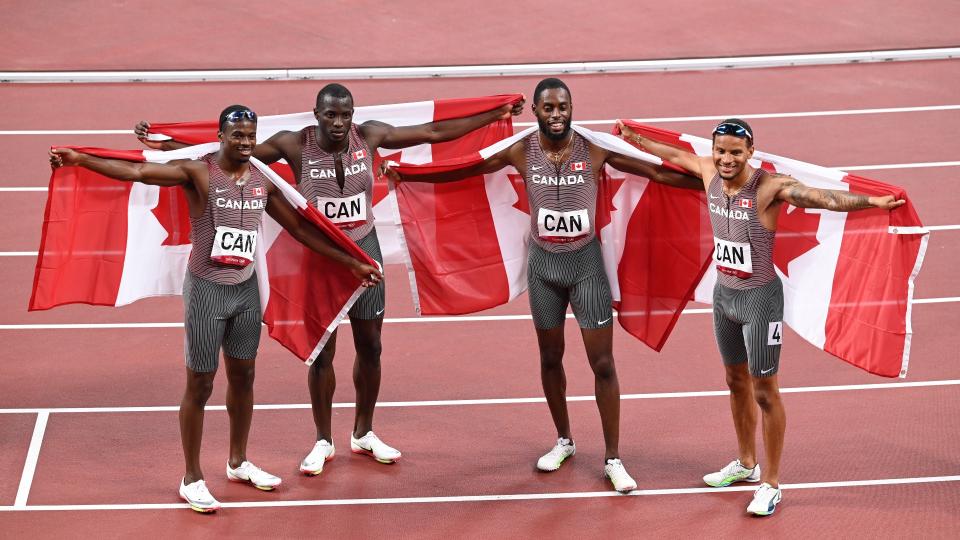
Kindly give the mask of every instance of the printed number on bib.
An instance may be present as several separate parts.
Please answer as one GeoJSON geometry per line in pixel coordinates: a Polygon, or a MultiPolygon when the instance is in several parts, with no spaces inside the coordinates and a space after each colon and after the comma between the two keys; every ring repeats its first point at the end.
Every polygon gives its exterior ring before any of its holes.
{"type": "Polygon", "coordinates": [[[589,214],[586,209],[567,212],[561,212],[540,208],[538,214],[538,233],[541,239],[551,242],[562,243],[573,241],[588,234],[590,230],[589,214]]]}
{"type": "Polygon", "coordinates": [[[340,228],[352,228],[363,224],[367,221],[366,193],[362,192],[354,196],[343,198],[333,198],[317,197],[317,209],[340,228]]]}
{"type": "Polygon", "coordinates": [[[749,243],[745,243],[733,242],[721,239],[715,237],[714,261],[717,265],[718,272],[746,279],[752,275],[752,266],[751,247],[749,243]]]}
{"type": "Polygon", "coordinates": [[[240,267],[245,267],[252,262],[256,247],[257,231],[247,231],[224,226],[217,226],[210,258],[214,261],[221,264],[240,267]]]}
{"type": "Polygon", "coordinates": [[[768,332],[768,338],[767,345],[782,345],[782,334],[783,328],[782,321],[769,323],[768,332]]]}

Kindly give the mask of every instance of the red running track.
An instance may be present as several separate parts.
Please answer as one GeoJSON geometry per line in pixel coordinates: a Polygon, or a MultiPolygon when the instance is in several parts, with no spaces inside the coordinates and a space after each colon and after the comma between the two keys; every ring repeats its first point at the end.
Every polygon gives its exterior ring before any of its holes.
{"type": "MultiPolygon", "coordinates": [[[[954,477],[960,473],[957,456],[960,361],[960,313],[955,302],[916,305],[910,383],[928,381],[936,386],[786,393],[789,422],[783,468],[784,484],[819,483],[817,487],[788,489],[775,517],[761,520],[743,515],[749,491],[477,502],[456,501],[455,497],[528,494],[605,494],[598,416],[590,399],[569,405],[579,454],[554,475],[535,474],[532,464],[554,437],[546,407],[540,402],[396,406],[408,401],[519,399],[540,397],[535,339],[528,320],[387,323],[384,333],[384,382],[377,417],[378,433],[405,451],[403,462],[387,467],[348,453],[346,433],[352,423],[351,340],[342,338],[336,367],[340,383],[333,425],[339,454],[319,479],[297,476],[296,465],[313,441],[309,410],[257,410],[251,437],[251,458],[285,478],[281,490],[269,494],[223,481],[221,469],[226,450],[226,414],[209,412],[202,458],[213,492],[227,503],[313,501],[324,506],[225,508],[217,516],[201,516],[182,509],[3,511],[14,503],[37,414],[0,414],[0,474],[9,480],[0,490],[0,530],[9,537],[225,535],[462,538],[567,535],[602,538],[617,536],[895,536],[954,537],[960,524],[960,484],[956,481],[831,488],[821,483],[899,478],[954,477]],[[447,497],[441,501],[370,504],[389,497],[447,497]],[[363,499],[363,505],[329,506],[344,499],[363,499]]],[[[570,77],[578,120],[711,115],[955,104],[960,62],[946,61],[720,72],[570,77]]],[[[683,315],[664,351],[658,355],[618,330],[614,346],[624,395],[621,455],[645,490],[700,488],[699,476],[731,459],[736,447],[724,395],[636,399],[632,394],[720,391],[724,386],[708,314],[683,315]]],[[[0,408],[173,406],[182,390],[181,330],[177,328],[2,330],[0,408]]],[[[181,459],[174,411],[51,413],[27,505],[175,504],[181,459]]],[[[0,103],[16,103],[0,117],[0,130],[55,129],[126,129],[139,117],[168,121],[212,117],[226,101],[245,101],[264,115],[309,109],[319,82],[181,85],[0,85],[0,103]]],[[[873,165],[957,160],[956,111],[752,120],[762,149],[828,165],[873,165]]],[[[32,315],[24,312],[34,264],[33,257],[0,257],[9,292],[0,296],[0,325],[181,321],[180,299],[154,299],[117,309],[70,306],[32,315]]],[[[531,90],[536,78],[350,82],[359,104],[367,104],[531,90]]],[[[957,225],[956,166],[863,171],[865,175],[906,186],[927,225],[957,225]]],[[[889,383],[841,363],[787,333],[780,380],[784,388],[889,383]]],[[[27,157],[7,165],[0,187],[45,186],[44,148],[52,144],[134,146],[131,136],[0,136],[2,155],[27,157]]],[[[304,366],[265,338],[258,361],[257,404],[307,404],[304,366]]],[[[960,297],[955,277],[960,230],[934,231],[915,295],[922,299],[960,297]]],[[[7,213],[0,223],[0,251],[36,250],[44,193],[0,192],[7,213]]],[[[569,396],[591,396],[592,378],[573,323],[567,328],[569,396]]],[[[388,267],[388,318],[413,316],[402,268],[388,267]]],[[[901,38],[920,47],[919,25],[888,25],[883,39],[860,35],[878,48],[901,38]]],[[[683,132],[706,133],[712,121],[663,124],[683,132]]],[[[488,314],[527,314],[525,297],[488,314]]],[[[744,43],[771,52],[774,46],[753,35],[744,43]]],[[[220,378],[211,404],[222,405],[224,384],[220,378]]],[[[717,55],[716,43],[704,39],[699,45],[717,55]]],[[[935,26],[946,18],[928,17],[924,24],[935,26]]]]}

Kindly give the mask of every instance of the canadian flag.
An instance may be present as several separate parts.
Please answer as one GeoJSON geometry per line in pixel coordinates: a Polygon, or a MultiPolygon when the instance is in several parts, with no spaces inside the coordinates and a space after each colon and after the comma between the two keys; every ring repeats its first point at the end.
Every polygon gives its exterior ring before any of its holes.
{"type": "Polygon", "coordinates": [[[737,206],[743,208],[752,208],[753,206],[753,200],[751,199],[739,199],[737,203],[737,206]]]}
{"type": "MultiPolygon", "coordinates": [[[[501,95],[355,107],[353,122],[359,124],[371,120],[381,121],[394,126],[406,126],[475,115],[521,99],[521,94],[501,95]]],[[[475,131],[462,138],[444,143],[418,145],[400,150],[381,149],[373,155],[373,170],[378,170],[380,162],[385,159],[410,163],[425,163],[435,159],[445,159],[491,143],[496,140],[491,133],[501,134],[500,138],[513,133],[511,120],[502,120],[475,131]]],[[[385,264],[404,264],[409,258],[405,249],[401,247],[400,229],[397,221],[396,200],[385,181],[377,181],[374,185],[372,202],[375,224],[385,264]]],[[[150,140],[172,139],[190,144],[216,142],[218,128],[216,119],[181,123],[151,123],[150,140]]],[[[257,141],[263,141],[282,130],[295,131],[318,124],[312,112],[258,116],[257,141]]],[[[292,172],[284,162],[271,165],[273,170],[292,183],[292,172]]],[[[354,153],[354,159],[366,158],[366,152],[361,150],[354,153]]]]}
{"type": "MultiPolygon", "coordinates": [[[[785,304],[785,322],[802,337],[817,347],[869,372],[888,377],[905,377],[908,369],[912,330],[911,323],[914,283],[922,264],[929,236],[912,204],[903,189],[836,170],[756,151],[751,166],[789,175],[812,187],[856,192],[871,195],[893,195],[907,200],[907,204],[893,211],[874,209],[845,213],[785,206],[780,213],[773,257],[776,270],[784,284],[785,304]]],[[[627,121],[628,125],[643,136],[704,156],[711,156],[711,140],[646,126],[627,121]]],[[[716,275],[712,267],[696,290],[697,301],[710,303],[716,275]]]]}
{"type": "MultiPolygon", "coordinates": [[[[61,167],[52,172],[29,310],[42,310],[69,303],[120,306],[151,296],[180,294],[191,248],[189,241],[189,208],[182,189],[117,181],[80,167],[61,167]]],[[[271,336],[307,363],[311,363],[361,292],[360,282],[343,266],[304,247],[264,213],[254,260],[259,284],[264,321],[271,336]]],[[[329,221],[310,206],[296,190],[265,165],[252,158],[251,163],[265,173],[287,201],[347,253],[369,264],[376,264],[329,221]]],[[[108,158],[159,163],[177,159],[194,159],[217,150],[220,145],[212,143],[166,152],[146,150],[120,151],[80,147],[76,150],[108,158]]]]}
{"type": "Polygon", "coordinates": [[[585,167],[585,162],[580,161],[578,162],[571,162],[570,167],[571,171],[577,172],[580,171],[584,171],[585,167]]]}
{"type": "Polygon", "coordinates": [[[367,155],[365,150],[361,149],[361,150],[356,151],[352,154],[353,158],[355,161],[364,159],[367,155]]]}

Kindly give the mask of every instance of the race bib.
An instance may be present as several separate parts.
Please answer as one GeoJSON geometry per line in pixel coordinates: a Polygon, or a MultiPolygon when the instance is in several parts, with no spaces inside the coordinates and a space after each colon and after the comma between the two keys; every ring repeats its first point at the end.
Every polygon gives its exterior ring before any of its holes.
{"type": "Polygon", "coordinates": [[[352,228],[361,225],[367,221],[366,196],[366,192],[362,192],[354,196],[343,198],[335,198],[317,197],[317,209],[340,228],[352,228]]]}
{"type": "Polygon", "coordinates": [[[732,242],[714,237],[715,247],[713,258],[717,265],[717,271],[726,274],[735,276],[744,279],[751,277],[752,273],[752,264],[751,247],[749,243],[732,242]]]}
{"type": "Polygon", "coordinates": [[[538,214],[538,231],[540,238],[546,241],[561,243],[571,242],[588,234],[590,230],[589,214],[586,209],[566,212],[561,212],[540,208],[538,214]]]}
{"type": "Polygon", "coordinates": [[[247,231],[224,226],[217,226],[211,256],[212,261],[225,265],[240,267],[244,267],[252,263],[256,245],[257,231],[247,231]]]}

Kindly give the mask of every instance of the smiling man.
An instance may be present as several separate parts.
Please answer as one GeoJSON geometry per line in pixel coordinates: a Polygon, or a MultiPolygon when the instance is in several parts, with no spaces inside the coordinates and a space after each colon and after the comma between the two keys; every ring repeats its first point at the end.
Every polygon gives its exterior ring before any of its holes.
{"type": "Polygon", "coordinates": [[[230,452],[226,467],[227,479],[249,483],[262,490],[272,490],[281,483],[280,478],[265,472],[247,460],[246,450],[253,409],[253,388],[255,363],[261,332],[261,303],[253,261],[263,211],[309,248],[347,266],[368,288],[382,281],[380,271],[340,250],[319,230],[297,212],[261,171],[248,163],[256,145],[257,115],[244,105],[232,105],[220,113],[218,134],[220,150],[195,160],[178,160],[163,164],[104,159],[65,148],[50,150],[51,167],[81,166],[118,180],[182,188],[190,208],[191,248],[184,285],[186,386],[180,407],[179,420],[186,469],[178,493],[198,512],[213,512],[221,506],[207,488],[199,461],[205,406],[211,394],[222,346],[228,381],[226,404],[230,422],[230,452]]]}
{"type": "Polygon", "coordinates": [[[638,135],[623,123],[619,124],[623,137],[640,145],[647,151],[700,177],[705,188],[714,237],[714,261],[718,273],[713,295],[713,314],[716,339],[725,368],[731,409],[739,447],[738,458],[720,470],[703,476],[704,483],[714,487],[724,487],[736,482],[762,482],[746,511],[760,516],[772,514],[783,496],[779,487],[779,469],[785,430],[785,410],[780,396],[777,376],[783,331],[783,287],[773,265],[774,238],[781,207],[785,203],[802,208],[817,208],[843,212],[873,208],[892,210],[906,203],[891,196],[874,197],[842,191],[812,188],[787,175],[769,173],[748,164],[754,153],[754,133],[745,121],[732,117],[718,124],[713,131],[712,157],[701,157],[638,135]],[[758,405],[762,413],[762,430],[767,462],[762,472],[757,461],[755,439],[758,405]]]}
{"type": "MultiPolygon", "coordinates": [[[[557,470],[576,450],[569,422],[566,399],[566,379],[562,361],[565,347],[564,328],[567,306],[571,305],[581,331],[589,362],[595,377],[595,390],[605,443],[604,473],[617,491],[626,492],[636,489],[636,483],[626,471],[619,454],[619,426],[620,400],[619,385],[612,350],[613,320],[611,291],[604,267],[596,229],[597,177],[606,163],[620,170],[677,186],[699,189],[697,180],[599,147],[571,129],[573,106],[569,88],[560,79],[548,78],[540,81],[534,92],[533,112],[537,118],[539,129],[476,165],[452,172],[418,175],[405,180],[439,183],[493,172],[508,166],[514,167],[523,177],[530,208],[530,232],[532,240],[528,260],[528,296],[539,346],[542,387],[558,434],[557,444],[537,461],[537,469],[546,472],[557,470]]],[[[387,171],[396,180],[405,179],[396,171],[387,171]]]]}

